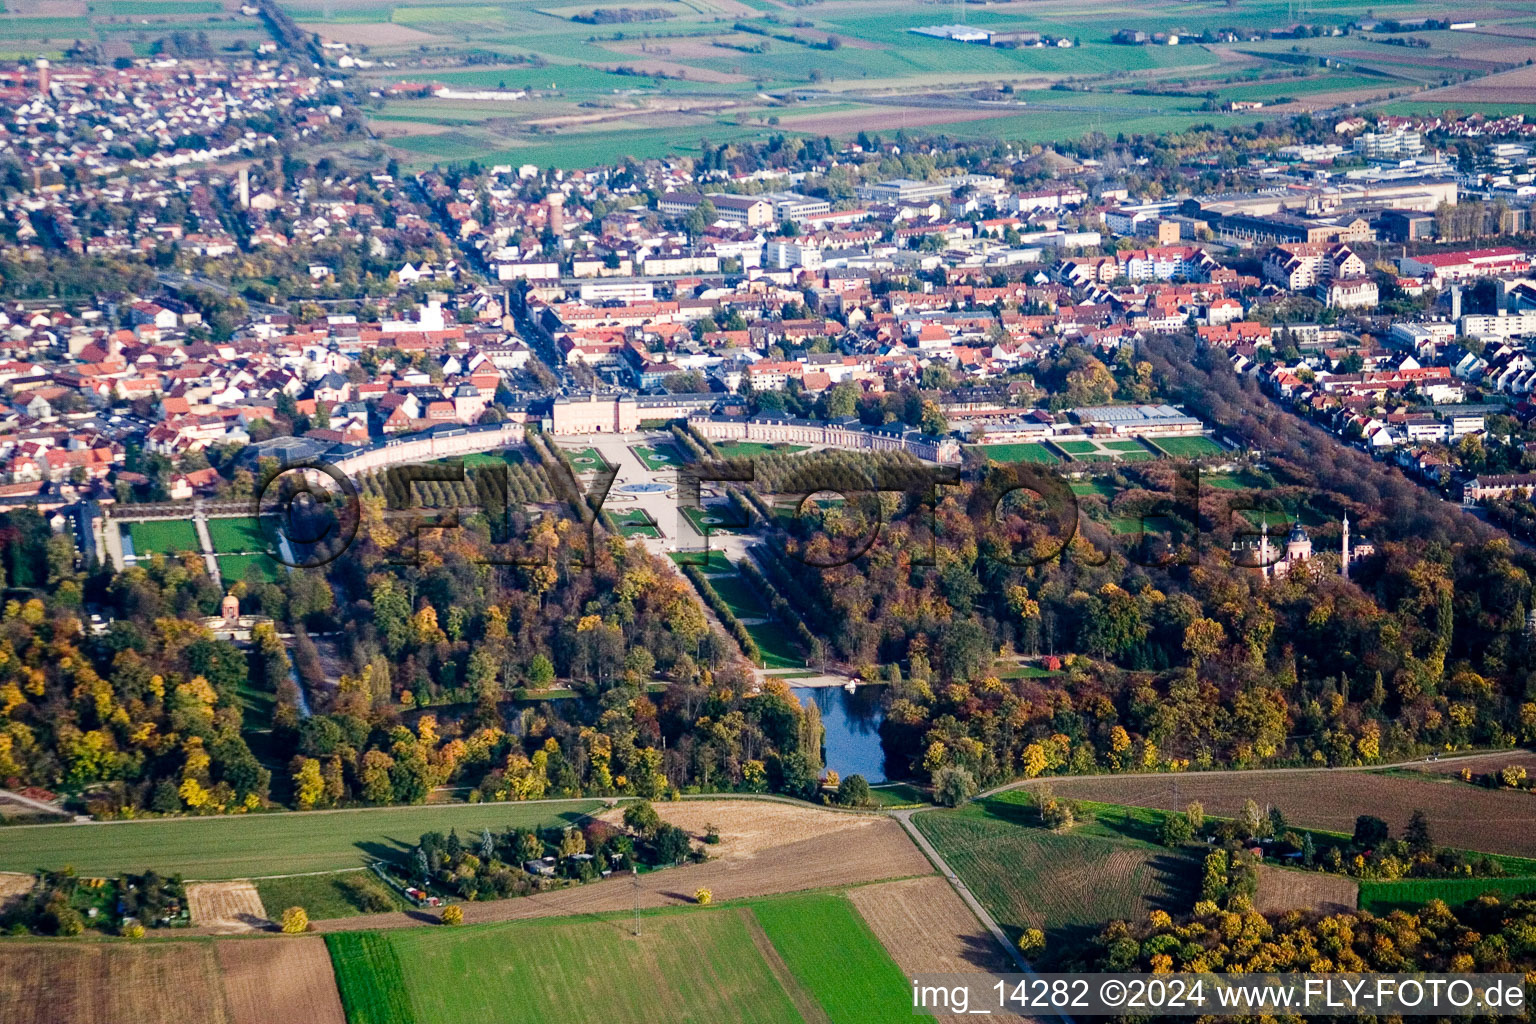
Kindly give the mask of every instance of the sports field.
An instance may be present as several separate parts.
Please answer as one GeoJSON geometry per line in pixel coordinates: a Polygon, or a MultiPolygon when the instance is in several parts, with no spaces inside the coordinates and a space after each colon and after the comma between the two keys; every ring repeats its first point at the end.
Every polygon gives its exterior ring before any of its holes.
{"type": "Polygon", "coordinates": [[[1044,464],[1058,464],[1063,460],[1039,443],[1026,442],[1009,444],[975,445],[967,446],[967,450],[974,451],[991,461],[1001,463],[1015,463],[1022,462],[1044,464]]]}
{"type": "Polygon", "coordinates": [[[1147,440],[1171,457],[1191,459],[1223,455],[1227,450],[1209,438],[1197,436],[1151,438],[1147,440]]]}
{"type": "Polygon", "coordinates": [[[541,803],[413,806],[303,813],[293,812],[234,816],[6,828],[0,848],[0,871],[29,871],[73,866],[79,874],[109,876],[119,872],[153,869],[166,874],[181,873],[191,879],[235,879],[313,871],[332,871],[358,867],[377,857],[399,857],[412,848],[424,831],[457,829],[462,834],[478,834],[483,827],[498,831],[511,827],[547,826],[578,819],[602,805],[594,800],[541,803]]]}
{"type": "Polygon", "coordinates": [[[414,928],[381,933],[345,933],[326,936],[350,1024],[453,1024],[485,1021],[578,1024],[655,1021],[693,1021],[713,1024],[884,1023],[909,1013],[907,980],[843,893],[829,892],[713,907],[689,907],[641,913],[638,936],[631,915],[610,914],[455,928],[414,928]]]}
{"type": "Polygon", "coordinates": [[[135,555],[144,557],[156,552],[168,554],[201,550],[193,523],[189,520],[154,520],[141,522],[133,522],[128,525],[135,555]]]}

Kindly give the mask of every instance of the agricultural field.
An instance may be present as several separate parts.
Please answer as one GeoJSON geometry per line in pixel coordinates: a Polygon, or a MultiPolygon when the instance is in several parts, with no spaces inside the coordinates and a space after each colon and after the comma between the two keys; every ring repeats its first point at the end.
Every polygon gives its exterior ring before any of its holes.
{"type": "MultiPolygon", "coordinates": [[[[1370,772],[1318,770],[1271,774],[1234,772],[1134,777],[1088,777],[1052,779],[1051,784],[1057,796],[1179,811],[1191,800],[1201,800],[1208,815],[1235,816],[1248,798],[1281,809],[1293,825],[1350,834],[1357,816],[1368,813],[1384,819],[1395,831],[1403,829],[1415,808],[1425,811],[1438,844],[1483,852],[1521,857],[1536,857],[1536,800],[1528,793],[1470,787],[1455,781],[1440,782],[1370,772]]],[[[1455,761],[1439,762],[1450,767],[1455,761]]]]}
{"type": "Polygon", "coordinates": [[[232,1021],[218,984],[219,970],[212,941],[165,941],[153,943],[36,941],[7,940],[0,944],[0,1007],[4,1007],[6,1024],[57,1024],[61,1022],[108,1021],[141,1024],[248,1024],[244,1021],[232,1021]]]}
{"type": "Polygon", "coordinates": [[[1258,888],[1254,900],[1254,908],[1261,913],[1279,913],[1294,909],[1307,909],[1329,914],[1354,910],[1358,906],[1360,883],[1346,876],[1310,870],[1290,869],[1261,863],[1258,867],[1258,888]]]}
{"type": "Polygon", "coordinates": [[[57,58],[77,41],[90,42],[126,43],[135,56],[148,56],[156,43],[176,32],[192,35],[201,32],[216,51],[236,47],[250,53],[258,43],[273,41],[261,19],[240,14],[237,0],[42,0],[6,0],[4,21],[0,21],[0,59],[57,58]]]}
{"type": "Polygon", "coordinates": [[[527,804],[438,805],[315,812],[287,812],[216,818],[192,818],[8,827],[0,853],[0,870],[25,871],[73,866],[81,875],[109,875],[151,868],[164,874],[178,873],[197,880],[245,879],[307,871],[332,871],[358,867],[374,857],[397,857],[414,846],[422,832],[455,828],[464,833],[576,821],[602,805],[594,800],[527,804]]]}
{"type": "Polygon", "coordinates": [[[1362,881],[1359,887],[1359,907],[1381,916],[1398,909],[1413,910],[1436,898],[1453,906],[1488,893],[1497,893],[1504,899],[1536,895],[1536,877],[1500,878],[1414,879],[1390,881],[1362,881]]]}
{"type": "Polygon", "coordinates": [[[1062,460],[1042,444],[1031,442],[1023,443],[978,445],[967,446],[967,451],[973,451],[990,461],[1004,464],[1013,463],[1060,464],[1062,460]]]}
{"type": "Polygon", "coordinates": [[[419,928],[380,933],[337,934],[328,938],[340,991],[351,1024],[380,1022],[563,1021],[605,1024],[610,1021],[689,1020],[773,1024],[798,1021],[883,1022],[906,1010],[907,981],[849,900],[841,893],[820,893],[723,907],[686,907],[643,913],[638,936],[628,915],[586,916],[455,929],[419,928]],[[529,954],[497,958],[498,971],[484,972],[487,957],[512,948],[529,954]],[[466,987],[461,979],[474,975],[478,984],[466,987]]]}
{"type": "MultiPolygon", "coordinates": [[[[1515,67],[1536,51],[1536,40],[1517,33],[1518,9],[1478,11],[1479,32],[1425,32],[1427,51],[1384,45],[1373,35],[1200,44],[1190,34],[1236,26],[1280,27],[1296,19],[1293,10],[1275,0],[1188,3],[1162,0],[1106,12],[1077,0],[1042,0],[1026,5],[987,5],[968,14],[967,23],[983,28],[1032,30],[1072,40],[1072,47],[999,48],[914,35],[909,29],[945,21],[944,11],[920,0],[851,0],[790,7],[775,0],[657,0],[658,20],[590,24],[575,17],[635,4],[544,4],[536,0],[394,6],[370,0],[285,3],[306,31],[383,56],[394,64],[352,73],[354,90],[362,95],[397,81],[428,78],[455,89],[528,91],[521,100],[492,102],[462,98],[382,99],[376,122],[385,152],[411,167],[456,160],[579,167],[634,158],[698,154],[702,138],[717,146],[780,135],[849,137],[857,133],[928,129],[957,137],[1046,143],[1090,132],[1163,133],[1205,122],[1252,123],[1282,100],[1282,110],[1316,109],[1351,102],[1404,101],[1421,92],[1452,102],[1531,102],[1518,75],[1483,85],[1450,80],[1515,67]],[[1180,46],[1121,46],[1109,40],[1120,26],[1184,34],[1180,46]],[[1263,101],[1266,111],[1201,110],[1207,99],[1263,101]],[[981,104],[968,94],[978,86],[1012,85],[1013,97],[981,104]]],[[[1372,8],[1376,17],[1465,14],[1446,0],[1372,8]]],[[[1358,4],[1328,2],[1306,12],[1309,21],[1342,25],[1362,16],[1358,4]]]]}
{"type": "Polygon", "coordinates": [[[997,921],[1014,939],[1029,926],[1043,929],[1048,939],[1043,959],[1049,963],[1053,951],[1073,946],[1112,919],[1141,920],[1154,908],[1178,914],[1192,907],[1201,863],[1191,855],[1123,839],[1108,830],[1092,830],[1080,826],[1077,832],[1056,833],[1034,824],[1033,811],[1004,794],[955,810],[923,811],[912,820],[997,921]]]}
{"type": "Polygon", "coordinates": [[[152,520],[128,523],[128,532],[132,542],[134,555],[147,558],[152,553],[174,554],[187,551],[196,552],[201,549],[194,525],[190,520],[152,520]]]}
{"type": "Polygon", "coordinates": [[[187,885],[187,894],[192,926],[227,933],[263,930],[272,923],[255,885],[249,882],[204,882],[187,885]]]}
{"type": "Polygon", "coordinates": [[[221,940],[215,943],[224,991],[233,1024],[289,1024],[296,1020],[308,1024],[345,1024],[346,1019],[338,993],[330,957],[323,938],[304,937],[221,940]]]}
{"type": "Polygon", "coordinates": [[[280,916],[283,909],[293,905],[304,906],[312,921],[355,916],[367,912],[358,904],[356,895],[348,884],[368,884],[371,890],[383,894],[394,911],[406,909],[406,902],[369,870],[352,870],[337,873],[292,875],[260,879],[254,884],[262,902],[273,914],[280,916]]]}

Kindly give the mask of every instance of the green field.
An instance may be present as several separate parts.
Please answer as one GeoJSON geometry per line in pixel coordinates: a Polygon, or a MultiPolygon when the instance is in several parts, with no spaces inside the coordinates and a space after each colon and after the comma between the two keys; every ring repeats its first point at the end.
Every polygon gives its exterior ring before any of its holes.
{"type": "Polygon", "coordinates": [[[1178,458],[1202,458],[1225,454],[1227,449],[1206,437],[1196,436],[1149,438],[1149,442],[1171,457],[1178,458]]]}
{"type": "Polygon", "coordinates": [[[696,1022],[700,1024],[793,1024],[832,1020],[838,1024],[880,1024],[909,1015],[907,981],[849,901],[841,893],[818,893],[725,906],[676,908],[642,913],[638,937],[629,914],[609,914],[454,928],[417,928],[378,933],[339,933],[326,936],[349,1024],[454,1024],[489,1021],[501,1024],[621,1024],[656,1021],[696,1022]]]}
{"type": "Polygon", "coordinates": [[[806,658],[799,650],[790,631],[777,622],[769,621],[744,626],[762,652],[762,665],[766,668],[803,668],[806,664],[806,658]]]}
{"type": "Polygon", "coordinates": [[[658,538],[662,535],[648,514],[643,509],[636,508],[610,513],[621,535],[627,538],[641,537],[650,538],[658,538]]]}
{"type": "Polygon", "coordinates": [[[461,835],[517,827],[545,826],[576,820],[601,806],[596,800],[539,803],[389,807],[310,813],[287,812],[252,815],[7,828],[0,849],[0,870],[26,872],[72,865],[80,875],[105,875],[152,868],[163,873],[181,873],[193,879],[228,879],[356,868],[377,857],[399,857],[414,846],[423,832],[457,828],[461,835]]]}
{"type": "Polygon", "coordinates": [[[311,921],[356,916],[365,912],[357,903],[344,881],[353,878],[369,879],[379,891],[387,893],[395,910],[408,909],[407,903],[371,871],[359,870],[332,874],[300,875],[262,879],[255,883],[264,907],[271,916],[279,916],[284,908],[295,905],[304,907],[311,921]]]}
{"type": "Polygon", "coordinates": [[[268,523],[264,526],[250,517],[233,517],[229,518],[208,518],[207,528],[214,551],[222,553],[251,553],[268,551],[271,546],[268,536],[276,536],[276,517],[267,517],[268,523]]]}
{"type": "Polygon", "coordinates": [[[770,454],[793,454],[807,450],[807,446],[780,443],[776,444],[745,441],[732,441],[728,442],[718,442],[714,445],[723,458],[747,458],[770,454]]]}
{"type": "Polygon", "coordinates": [[[217,555],[221,575],[226,587],[235,582],[248,580],[252,573],[264,582],[276,582],[281,576],[283,565],[273,556],[266,554],[217,555]]]}
{"type": "Polygon", "coordinates": [[[976,452],[991,461],[1001,463],[1025,462],[1043,464],[1059,464],[1062,460],[1039,443],[1026,442],[1022,443],[967,446],[967,450],[976,452]]]}
{"type": "Polygon", "coordinates": [[[1408,879],[1393,881],[1361,880],[1359,891],[1359,908],[1380,915],[1385,915],[1397,909],[1412,910],[1438,898],[1452,906],[1474,899],[1485,893],[1496,893],[1505,899],[1520,896],[1536,896],[1536,877],[1509,878],[1408,879]]]}
{"type": "Polygon", "coordinates": [[[912,820],[1011,937],[1028,927],[1039,927],[1047,933],[1046,961],[1056,951],[1081,942],[1109,920],[1143,920],[1152,909],[1164,909],[1175,915],[1190,910],[1196,891],[1201,863],[1196,857],[1125,837],[1119,829],[1086,823],[1067,833],[1055,833],[1037,825],[1035,813],[1016,790],[954,810],[923,811],[912,820]]]}
{"type": "Polygon", "coordinates": [[[832,1021],[876,1024],[900,1020],[911,1015],[907,980],[850,902],[840,894],[818,894],[760,903],[752,909],[774,947],[794,974],[806,985],[832,1021]]]}
{"type": "Polygon", "coordinates": [[[412,1024],[416,1020],[406,990],[402,965],[390,937],[384,934],[365,932],[343,932],[326,935],[326,944],[331,957],[338,990],[349,1024],[412,1024]]]}
{"type": "Polygon", "coordinates": [[[682,465],[685,459],[675,446],[662,444],[654,446],[640,445],[633,446],[631,450],[645,465],[648,469],[654,472],[661,471],[682,465]]]}
{"type": "Polygon", "coordinates": [[[129,531],[135,555],[141,557],[157,552],[169,554],[189,551],[196,552],[201,549],[193,523],[189,520],[155,520],[129,523],[129,531]]]}
{"type": "Polygon", "coordinates": [[[758,594],[747,583],[744,578],[737,574],[710,577],[709,581],[711,585],[734,614],[741,619],[766,617],[769,613],[758,594]]]}

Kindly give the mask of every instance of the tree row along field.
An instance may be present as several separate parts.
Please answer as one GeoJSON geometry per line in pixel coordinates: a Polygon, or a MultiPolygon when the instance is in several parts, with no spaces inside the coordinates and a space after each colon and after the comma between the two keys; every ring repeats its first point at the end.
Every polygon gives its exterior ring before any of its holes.
{"type": "Polygon", "coordinates": [[[410,806],[320,812],[17,827],[7,829],[0,850],[0,870],[25,872],[71,866],[80,874],[109,875],[126,870],[152,869],[166,874],[179,873],[191,878],[230,879],[356,868],[378,857],[402,857],[425,831],[457,829],[463,834],[478,834],[481,829],[538,828],[577,822],[604,805],[595,799],[544,803],[410,806]]]}

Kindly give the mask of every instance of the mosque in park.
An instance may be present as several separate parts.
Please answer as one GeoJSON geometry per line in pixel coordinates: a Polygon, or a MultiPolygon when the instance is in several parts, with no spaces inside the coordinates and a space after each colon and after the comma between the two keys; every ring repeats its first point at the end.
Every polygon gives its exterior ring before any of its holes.
{"type": "MultiPolygon", "coordinates": [[[[1232,547],[1233,561],[1240,566],[1257,570],[1267,579],[1286,578],[1298,573],[1317,573],[1320,567],[1316,563],[1311,539],[1298,519],[1292,527],[1283,547],[1271,542],[1267,519],[1261,526],[1258,542],[1250,538],[1234,540],[1232,547]]],[[[1339,554],[1339,572],[1347,579],[1352,564],[1374,553],[1374,545],[1362,538],[1357,538],[1352,546],[1347,513],[1342,520],[1342,536],[1339,554]]]]}

